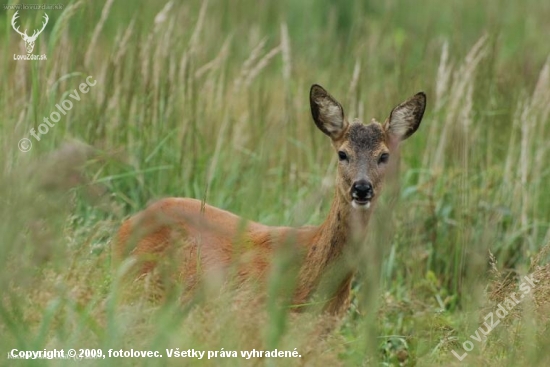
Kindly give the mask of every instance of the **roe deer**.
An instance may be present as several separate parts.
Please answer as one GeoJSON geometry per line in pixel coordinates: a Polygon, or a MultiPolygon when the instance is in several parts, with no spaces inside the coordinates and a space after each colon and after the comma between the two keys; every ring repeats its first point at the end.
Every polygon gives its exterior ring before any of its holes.
{"type": "MultiPolygon", "coordinates": [[[[320,85],[312,85],[310,92],[310,105],[314,122],[321,131],[330,137],[339,160],[335,194],[328,217],[320,226],[308,226],[296,228],[267,226],[256,222],[246,221],[227,211],[204,204],[199,200],[187,198],[168,198],[160,200],[124,222],[119,231],[113,250],[113,260],[120,260],[129,254],[142,260],[140,267],[141,274],[146,274],[158,265],[160,259],[169,257],[177,261],[177,277],[189,288],[194,288],[203,276],[222,271],[223,275],[234,264],[238,283],[250,279],[265,280],[275,252],[286,242],[292,242],[298,250],[299,267],[293,295],[293,304],[304,304],[318,290],[320,282],[329,268],[341,259],[353,236],[363,237],[376,200],[381,190],[381,183],[390,160],[396,151],[398,144],[416,131],[422,119],[426,103],[425,94],[421,92],[394,108],[383,125],[374,120],[367,125],[357,121],[349,123],[340,104],[320,85]]],[[[344,312],[349,306],[351,282],[356,269],[351,268],[341,271],[334,288],[329,291],[329,298],[324,307],[325,311],[336,316],[344,312]]]]}

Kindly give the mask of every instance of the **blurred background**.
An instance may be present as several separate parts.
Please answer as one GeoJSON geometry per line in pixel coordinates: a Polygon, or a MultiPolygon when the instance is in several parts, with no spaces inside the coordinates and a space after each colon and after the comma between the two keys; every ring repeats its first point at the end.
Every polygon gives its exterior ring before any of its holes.
{"type": "MultiPolygon", "coordinates": [[[[35,43],[33,54],[47,55],[44,61],[14,60],[14,55],[26,55],[24,42],[11,26],[15,1],[0,6],[4,30],[0,32],[0,112],[0,204],[0,315],[1,351],[53,348],[156,349],[175,347],[206,350],[299,349],[304,358],[283,361],[291,365],[508,365],[548,365],[548,328],[550,212],[548,151],[550,102],[550,2],[532,0],[370,1],[336,0],[270,1],[80,1],[61,3],[63,9],[19,10],[19,29],[39,29],[45,12],[50,19],[35,43]],[[110,265],[110,241],[123,220],[156,199],[169,196],[193,197],[268,225],[320,224],[331,203],[337,160],[327,138],[317,130],[310,116],[308,94],[312,83],[319,83],[341,102],[348,118],[385,120],[394,106],[421,90],[428,95],[428,107],[419,131],[402,145],[399,177],[391,180],[371,222],[371,237],[360,258],[353,304],[342,326],[325,335],[319,331],[321,316],[305,315],[298,324],[289,313],[267,309],[234,312],[226,295],[216,304],[192,309],[172,300],[159,304],[137,299],[130,303],[117,302],[118,280],[110,265]],[[485,315],[517,288],[520,277],[534,272],[542,279],[533,293],[459,363],[450,350],[464,354],[463,343],[482,324],[485,315]],[[67,98],[74,106],[38,140],[30,134],[67,98]],[[68,96],[91,76],[97,83],[77,101],[68,96]],[[27,137],[33,146],[23,153],[17,143],[27,137]]],[[[282,361],[232,359],[184,362],[193,365],[278,364],[282,361]]],[[[160,360],[106,360],[118,364],[170,365],[182,362],[165,358],[160,360]]],[[[48,365],[67,364],[61,360],[44,361],[48,365]]]]}

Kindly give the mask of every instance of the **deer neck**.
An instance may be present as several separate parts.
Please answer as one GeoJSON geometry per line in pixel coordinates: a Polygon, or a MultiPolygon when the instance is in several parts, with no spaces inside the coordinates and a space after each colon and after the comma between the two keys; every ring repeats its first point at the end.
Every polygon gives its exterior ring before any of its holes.
{"type": "MultiPolygon", "coordinates": [[[[304,303],[321,282],[327,281],[321,279],[326,272],[336,271],[335,277],[330,275],[331,280],[340,279],[344,281],[351,278],[355,272],[355,267],[349,265],[345,255],[356,251],[354,244],[359,244],[365,238],[367,225],[373,208],[366,210],[354,209],[337,189],[328,215],[325,221],[316,229],[309,246],[305,261],[300,271],[300,278],[295,300],[296,303],[304,303]]],[[[343,294],[347,294],[347,289],[343,289],[343,294]]],[[[338,285],[337,293],[341,290],[338,285]]],[[[344,288],[349,287],[344,284],[344,288]]]]}
{"type": "Polygon", "coordinates": [[[325,261],[323,262],[325,267],[342,256],[347,251],[353,251],[354,244],[365,238],[367,226],[373,209],[372,203],[370,209],[365,210],[353,208],[351,204],[344,197],[341,192],[337,189],[328,216],[318,229],[318,239],[317,244],[319,251],[323,253],[325,261]]]}
{"type": "MultiPolygon", "coordinates": [[[[308,288],[317,284],[321,276],[326,269],[339,260],[344,260],[343,255],[347,252],[354,252],[353,243],[358,243],[357,239],[365,238],[367,224],[369,220],[372,207],[368,210],[358,210],[352,207],[339,191],[337,188],[327,219],[316,229],[309,246],[304,266],[301,271],[301,283],[308,288]]],[[[354,268],[347,268],[346,273],[353,274],[354,268]]]]}

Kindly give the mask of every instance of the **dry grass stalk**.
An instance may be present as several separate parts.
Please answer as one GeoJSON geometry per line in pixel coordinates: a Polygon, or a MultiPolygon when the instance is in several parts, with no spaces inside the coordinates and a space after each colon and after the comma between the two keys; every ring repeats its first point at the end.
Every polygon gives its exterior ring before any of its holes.
{"type": "Polygon", "coordinates": [[[166,3],[162,10],[158,13],[157,14],[154,19],[155,29],[155,33],[158,32],[160,25],[165,22],[173,6],[173,1],[168,1],[170,2],[166,3]]]}
{"type": "Polygon", "coordinates": [[[234,90],[239,91],[241,87],[243,82],[248,74],[249,74],[253,64],[258,58],[263,50],[265,46],[267,39],[265,36],[252,51],[249,57],[245,61],[242,66],[238,77],[234,80],[234,90]]]}
{"type": "Polygon", "coordinates": [[[85,64],[88,68],[90,65],[90,61],[92,53],[96,47],[97,41],[102,30],[105,22],[109,14],[112,5],[115,0],[107,0],[102,10],[101,17],[95,28],[89,45],[87,50],[85,54],[85,64]]]}
{"type": "MultiPolygon", "coordinates": [[[[445,159],[444,151],[447,146],[449,135],[451,132],[451,128],[460,117],[460,114],[469,113],[464,111],[464,98],[467,94],[468,90],[473,87],[469,86],[474,82],[475,71],[480,61],[487,53],[486,45],[487,36],[483,35],[476,43],[469,52],[460,68],[453,73],[453,82],[450,88],[447,92],[448,95],[446,100],[448,101],[447,114],[441,133],[432,135],[438,140],[436,152],[431,163],[431,167],[437,170],[442,170],[445,165],[445,159]]],[[[444,97],[440,97],[442,101],[444,97]]]]}
{"type": "Polygon", "coordinates": [[[355,63],[351,80],[348,92],[348,100],[351,107],[351,115],[355,116],[359,116],[357,109],[358,99],[357,90],[361,72],[361,62],[358,58],[355,63]]]}
{"type": "Polygon", "coordinates": [[[288,83],[290,79],[291,75],[291,54],[290,39],[287,25],[283,22],[281,25],[281,46],[282,50],[283,70],[283,79],[288,83]]]}
{"type": "Polygon", "coordinates": [[[252,82],[269,63],[281,50],[281,45],[278,45],[267,53],[250,72],[247,76],[244,83],[248,88],[252,82]]]}
{"type": "Polygon", "coordinates": [[[204,0],[202,3],[196,25],[193,32],[189,43],[188,50],[189,54],[194,54],[198,46],[200,34],[202,30],[204,23],[206,12],[208,5],[208,0],[204,0]]]}
{"type": "MultiPolygon", "coordinates": [[[[125,55],[128,48],[130,38],[133,33],[135,22],[135,17],[134,17],[127,28],[123,35],[117,43],[117,51],[114,58],[114,64],[118,66],[122,64],[124,55],[125,55]]],[[[117,70],[121,70],[120,68],[117,70]]]]}
{"type": "Polygon", "coordinates": [[[448,46],[448,42],[446,39],[443,44],[442,49],[436,80],[435,111],[439,111],[443,105],[445,97],[445,95],[448,91],[449,83],[452,70],[452,65],[448,62],[449,55],[448,46]]]}
{"type": "Polygon", "coordinates": [[[231,43],[232,37],[228,36],[224,42],[218,54],[215,58],[204,65],[198,69],[196,71],[194,75],[197,79],[201,77],[209,71],[218,70],[227,58],[229,51],[229,47],[231,43]]]}

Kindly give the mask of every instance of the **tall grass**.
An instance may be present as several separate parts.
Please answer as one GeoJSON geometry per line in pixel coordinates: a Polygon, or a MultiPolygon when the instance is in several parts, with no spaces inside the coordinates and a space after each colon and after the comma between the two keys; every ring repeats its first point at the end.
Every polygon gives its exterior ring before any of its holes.
{"type": "MultiPolygon", "coordinates": [[[[49,11],[50,24],[36,42],[35,53],[48,54],[47,62],[12,61],[11,55],[23,52],[23,42],[10,27],[12,10],[0,13],[6,27],[1,37],[0,149],[2,153],[0,245],[0,349],[89,348],[239,350],[274,348],[301,351],[302,359],[278,361],[254,360],[251,364],[371,365],[378,361],[424,365],[459,364],[450,352],[466,340],[501,296],[516,288],[512,275],[536,271],[543,280],[532,299],[462,362],[473,365],[548,365],[544,347],[548,341],[548,256],[538,251],[550,241],[550,201],[546,195],[550,104],[550,59],[545,34],[550,33],[550,5],[536,1],[425,1],[421,6],[413,2],[313,1],[237,1],[227,2],[98,2],[72,1],[61,11],[49,11]],[[311,122],[307,97],[310,84],[320,83],[342,102],[349,118],[384,120],[394,105],[420,90],[427,92],[429,106],[419,131],[402,146],[399,177],[390,181],[376,212],[364,250],[356,258],[360,270],[354,288],[354,303],[343,325],[326,334],[323,315],[291,315],[270,304],[249,304],[256,295],[206,293],[187,305],[171,299],[160,304],[147,300],[147,284],[136,284],[131,302],[120,302],[119,270],[110,268],[109,244],[122,220],[155,199],[168,196],[194,197],[268,225],[319,224],[328,213],[337,163],[328,141],[311,122]],[[89,75],[98,83],[38,142],[28,134],[89,75]],[[30,153],[19,152],[16,143],[25,136],[34,143],[30,153]]],[[[113,364],[176,365],[180,360],[163,358],[158,360],[108,360],[113,364]]],[[[191,365],[250,364],[245,359],[184,361],[191,365]]],[[[30,30],[43,13],[26,10],[20,18],[30,30]]],[[[285,281],[284,274],[274,274],[273,283],[285,281]]],[[[43,364],[64,364],[57,359],[43,364]]]]}

